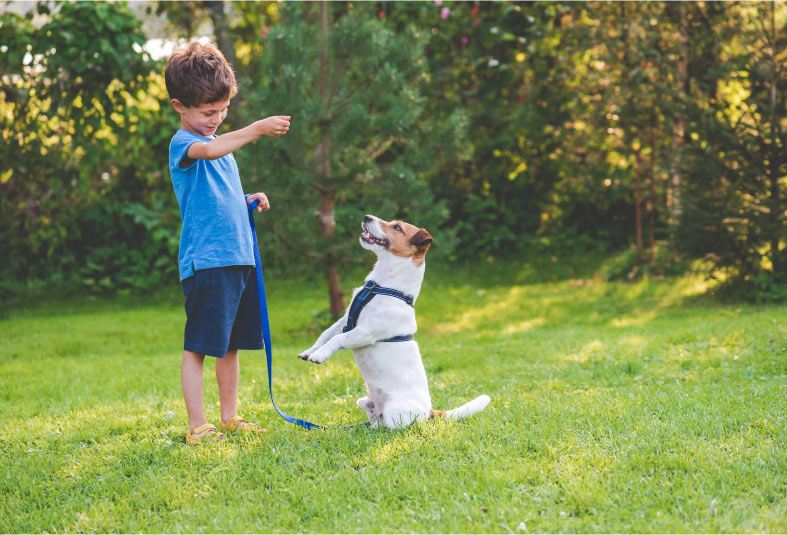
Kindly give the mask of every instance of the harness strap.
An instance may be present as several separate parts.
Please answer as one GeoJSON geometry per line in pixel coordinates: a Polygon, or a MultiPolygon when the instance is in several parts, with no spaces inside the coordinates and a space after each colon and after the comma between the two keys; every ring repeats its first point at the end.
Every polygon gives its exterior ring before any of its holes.
{"type": "MultiPolygon", "coordinates": [[[[272,356],[270,327],[261,260],[253,216],[254,210],[260,202],[255,200],[248,208],[249,212],[249,220],[253,239],[255,262],[255,268],[258,293],[258,300],[263,338],[266,357],[269,389],[271,401],[275,409],[280,416],[289,422],[308,430],[315,429],[327,429],[326,427],[301,419],[291,416],[283,412],[276,404],[273,397],[272,388],[272,356]]],[[[347,428],[368,423],[368,419],[366,421],[355,424],[348,425],[342,427],[347,428]]]]}
{"type": "MultiPolygon", "coordinates": [[[[347,322],[342,331],[347,332],[355,328],[361,312],[366,305],[377,295],[383,295],[397,298],[412,306],[414,301],[413,297],[395,289],[379,286],[375,281],[369,280],[356,295],[349,309],[347,322]]],[[[401,335],[378,341],[379,342],[403,342],[413,340],[413,334],[408,335],[401,335]]]]}

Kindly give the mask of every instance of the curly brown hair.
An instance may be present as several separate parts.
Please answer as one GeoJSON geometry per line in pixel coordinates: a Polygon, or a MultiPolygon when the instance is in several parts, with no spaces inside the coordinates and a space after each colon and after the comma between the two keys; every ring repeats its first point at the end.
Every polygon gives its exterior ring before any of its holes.
{"type": "Polygon", "coordinates": [[[194,107],[230,99],[237,94],[237,85],[233,70],[221,52],[214,46],[193,41],[184,49],[175,51],[168,59],[165,71],[165,82],[170,99],[178,99],[185,107],[194,107]]]}

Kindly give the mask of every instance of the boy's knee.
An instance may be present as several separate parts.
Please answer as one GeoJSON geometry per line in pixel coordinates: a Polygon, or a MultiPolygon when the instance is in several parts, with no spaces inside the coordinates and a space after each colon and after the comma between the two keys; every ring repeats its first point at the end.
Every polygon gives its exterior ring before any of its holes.
{"type": "Polygon", "coordinates": [[[183,359],[194,362],[199,362],[201,363],[204,359],[204,354],[190,351],[188,350],[184,350],[183,359]]]}

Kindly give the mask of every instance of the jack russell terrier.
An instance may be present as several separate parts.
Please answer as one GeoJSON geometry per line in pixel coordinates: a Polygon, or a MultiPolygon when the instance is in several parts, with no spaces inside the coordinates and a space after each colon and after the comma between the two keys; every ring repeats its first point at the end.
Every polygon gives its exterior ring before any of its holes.
{"type": "Polygon", "coordinates": [[[321,334],[313,346],[300,354],[299,358],[316,363],[323,363],[336,352],[342,349],[351,349],[356,363],[367,386],[368,395],[358,400],[358,405],[367,412],[372,427],[396,428],[434,418],[462,419],[483,410],[490,401],[489,396],[483,395],[464,405],[450,411],[437,411],[432,409],[427,379],[418,345],[413,339],[417,326],[413,305],[420,292],[425,270],[425,256],[433,240],[426,230],[402,221],[388,222],[367,214],[362,224],[361,246],[375,253],[378,259],[363,287],[355,289],[352,302],[343,317],[321,334]]]}

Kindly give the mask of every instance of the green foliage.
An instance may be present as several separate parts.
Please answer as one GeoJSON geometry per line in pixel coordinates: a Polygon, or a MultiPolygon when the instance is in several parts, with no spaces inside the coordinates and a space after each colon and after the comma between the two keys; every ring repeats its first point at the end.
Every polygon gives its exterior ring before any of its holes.
{"type": "MultiPolygon", "coordinates": [[[[324,51],[327,64],[324,95],[320,88],[321,29],[312,16],[320,15],[315,8],[284,4],[280,8],[282,22],[263,37],[263,53],[242,70],[248,79],[255,73],[264,73],[257,84],[244,87],[245,102],[242,111],[247,122],[271,115],[291,115],[292,127],[286,137],[276,140],[258,140],[254,146],[238,151],[237,157],[247,190],[260,189],[269,195],[273,208],[265,224],[274,232],[276,247],[267,249],[266,261],[278,266],[307,252],[315,260],[329,253],[345,261],[350,247],[356,247],[362,215],[371,212],[385,219],[403,218],[435,232],[450,216],[443,202],[432,194],[424,177],[435,171],[433,154],[461,143],[462,115],[456,114],[445,124],[432,123],[424,114],[423,88],[425,72],[422,56],[423,37],[410,28],[397,33],[385,27],[364,4],[329,5],[329,21],[324,51]],[[319,223],[312,217],[321,199],[328,194],[335,199],[336,237],[332,244],[321,239],[319,223]],[[322,170],[324,154],[329,154],[328,175],[322,170]]],[[[435,253],[452,251],[451,228],[442,229],[435,242],[435,253]]]]}
{"type": "Polygon", "coordinates": [[[764,272],[751,276],[750,281],[754,289],[754,300],[758,303],[779,303],[787,301],[787,284],[781,279],[776,277],[771,273],[764,272]]]}
{"type": "Polygon", "coordinates": [[[666,242],[657,242],[653,252],[653,258],[642,259],[635,246],[630,247],[607,260],[602,267],[602,277],[608,281],[618,281],[637,280],[643,277],[655,277],[660,278],[678,276],[692,270],[690,263],[674,253],[666,242]]]}
{"type": "Polygon", "coordinates": [[[120,287],[147,288],[174,274],[173,243],[169,236],[177,233],[177,209],[171,195],[160,194],[170,187],[162,172],[169,136],[172,126],[158,78],[150,72],[158,68],[140,48],[146,41],[139,22],[123,3],[62,2],[54,5],[38,3],[38,13],[48,18],[39,28],[31,23],[32,13],[22,17],[11,12],[0,13],[0,34],[11,52],[0,61],[4,99],[0,103],[3,138],[0,157],[6,163],[0,181],[0,239],[9,260],[0,267],[0,295],[51,284],[104,291],[120,287]],[[156,215],[140,216],[144,210],[156,209],[156,215]]]}
{"type": "MultiPolygon", "coordinates": [[[[329,4],[326,97],[319,93],[319,4],[290,2],[151,4],[149,13],[166,14],[177,36],[190,36],[208,22],[238,72],[241,91],[226,127],[234,127],[279,112],[293,115],[292,131],[281,140],[261,140],[237,153],[245,189],[267,191],[274,207],[261,223],[266,263],[292,271],[310,271],[328,255],[350,263],[361,216],[370,211],[386,218],[403,217],[428,228],[435,237],[434,256],[455,260],[519,255],[539,246],[622,250],[637,242],[642,258],[652,242],[665,241],[684,258],[706,258],[746,295],[759,295],[751,280],[785,282],[785,175],[785,80],[787,3],[605,3],[421,2],[329,4]],[[312,214],[326,192],[334,197],[335,239],[325,244],[312,214]],[[331,154],[329,179],[321,177],[322,154],[331,154]]],[[[174,277],[178,214],[163,158],[178,119],[169,110],[158,65],[144,55],[141,27],[124,3],[41,2],[38,20],[8,11],[0,14],[0,122],[2,129],[0,184],[0,242],[9,259],[0,266],[0,293],[6,295],[50,283],[86,287],[146,287],[174,277]]],[[[636,263],[628,259],[611,271],[626,277],[636,263]]]]}
{"type": "Polygon", "coordinates": [[[787,106],[783,92],[775,89],[787,85],[787,71],[776,68],[776,62],[787,58],[787,40],[783,37],[787,14],[776,6],[748,5],[744,8],[728,13],[729,19],[719,23],[723,32],[713,48],[722,63],[714,71],[714,81],[709,90],[715,98],[698,103],[686,160],[692,172],[687,206],[679,245],[694,254],[711,254],[718,269],[734,269],[736,278],[743,281],[751,277],[760,281],[771,280],[778,284],[785,282],[784,244],[787,240],[784,177],[787,173],[786,141],[782,126],[787,119],[787,106]],[[735,42],[726,43],[720,38],[735,34],[735,42]]]}
{"type": "MultiPolygon", "coordinates": [[[[428,533],[553,532],[784,532],[787,528],[787,427],[786,388],[787,308],[783,306],[722,305],[697,295],[708,288],[700,277],[607,284],[596,277],[580,286],[573,280],[518,284],[487,279],[483,269],[471,276],[447,264],[445,277],[429,277],[418,301],[418,334],[435,408],[450,408],[484,392],[493,398],[486,411],[458,423],[427,423],[396,432],[361,429],[306,432],[282,420],[270,405],[263,352],[241,352],[240,412],[267,430],[258,440],[234,436],[218,447],[191,448],[184,445],[186,414],[177,378],[183,314],[178,290],[144,299],[137,296],[35,303],[0,320],[0,494],[0,532],[168,532],[428,533]]],[[[363,417],[354,400],[364,394],[363,382],[349,352],[341,352],[319,367],[294,358],[315,340],[306,330],[312,310],[323,306],[325,289],[311,280],[272,280],[268,281],[273,333],[275,397],[284,410],[326,424],[354,423],[363,417]]],[[[212,362],[205,369],[207,416],[215,424],[219,415],[212,362]]]]}
{"type": "Polygon", "coordinates": [[[557,177],[556,165],[547,157],[560,145],[549,126],[566,120],[564,101],[566,95],[549,80],[550,67],[539,59],[530,64],[522,59],[537,50],[555,34],[549,19],[553,9],[549,6],[505,3],[458,3],[442,6],[424,2],[387,4],[386,21],[398,29],[414,22],[429,38],[425,53],[429,68],[426,105],[430,120],[439,123],[447,120],[458,110],[466,110],[468,121],[464,130],[468,142],[438,160],[438,171],[430,176],[430,184],[438,197],[448,202],[463,250],[485,255],[491,252],[520,250],[540,228],[541,214],[557,177]],[[550,106],[542,106],[548,89],[552,91],[550,106]]]}

